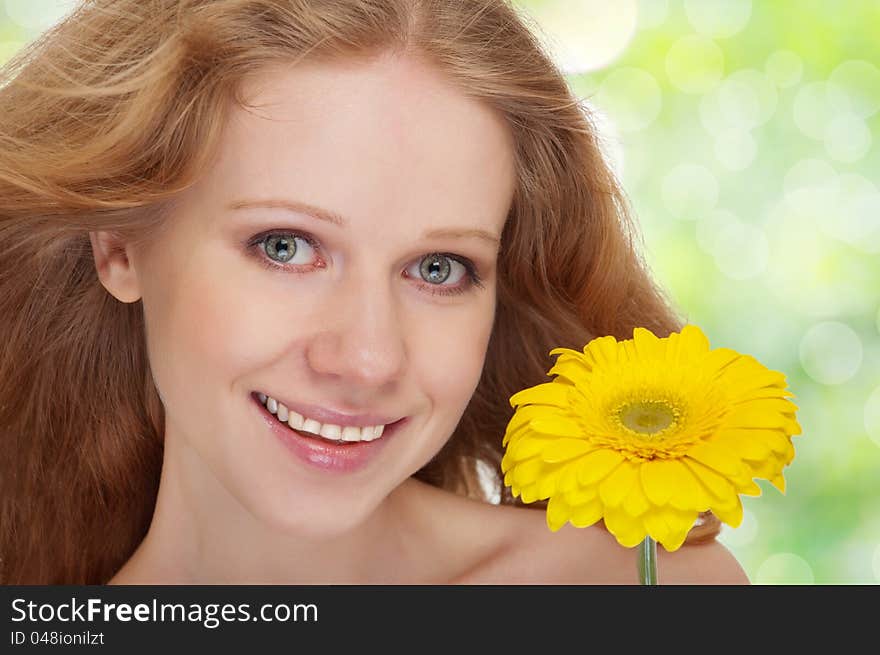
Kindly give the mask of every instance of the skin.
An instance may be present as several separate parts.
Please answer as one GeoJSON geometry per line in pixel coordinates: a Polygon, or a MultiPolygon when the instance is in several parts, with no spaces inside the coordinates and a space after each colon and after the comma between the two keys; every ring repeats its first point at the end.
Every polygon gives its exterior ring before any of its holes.
{"type": "MultiPolygon", "coordinates": [[[[562,529],[563,538],[550,539],[541,511],[489,505],[429,486],[410,477],[437,453],[454,430],[479,380],[495,312],[497,242],[472,237],[424,236],[431,229],[477,228],[499,238],[514,190],[514,145],[503,118],[455,89],[431,69],[412,59],[384,57],[377,60],[268,69],[245,88],[256,109],[235,109],[226,126],[218,158],[202,179],[178,198],[167,227],[148,246],[136,248],[100,231],[90,234],[101,284],[121,302],[143,302],[151,367],[166,412],[165,453],[156,509],[146,539],[110,583],[282,583],[439,583],[601,581],[613,560],[621,580],[636,582],[630,553],[618,566],[622,551],[602,529],[562,529]],[[294,457],[264,425],[249,396],[256,390],[349,413],[372,411],[410,418],[408,423],[365,469],[343,474],[315,470],[294,457]],[[432,252],[451,253],[474,262],[483,286],[468,287],[464,269],[455,262],[442,288],[466,288],[460,295],[433,295],[438,283],[421,278],[418,265],[432,252]],[[270,271],[271,258],[250,240],[269,229],[311,237],[313,245],[298,239],[295,260],[270,271]],[[276,199],[312,204],[343,216],[344,226],[278,208],[228,209],[231,202],[276,199]]],[[[721,554],[722,570],[737,565],[721,554]]]]}

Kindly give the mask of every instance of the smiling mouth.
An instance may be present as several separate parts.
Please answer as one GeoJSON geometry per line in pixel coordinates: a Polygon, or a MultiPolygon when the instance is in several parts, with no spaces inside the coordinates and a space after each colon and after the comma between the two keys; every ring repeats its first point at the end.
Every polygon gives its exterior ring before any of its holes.
{"type": "Polygon", "coordinates": [[[386,431],[391,431],[404,421],[405,417],[386,425],[358,427],[350,426],[341,426],[327,423],[323,424],[315,420],[303,416],[287,408],[270,397],[259,392],[250,394],[276,421],[302,437],[319,440],[333,445],[350,447],[380,439],[386,431]]]}

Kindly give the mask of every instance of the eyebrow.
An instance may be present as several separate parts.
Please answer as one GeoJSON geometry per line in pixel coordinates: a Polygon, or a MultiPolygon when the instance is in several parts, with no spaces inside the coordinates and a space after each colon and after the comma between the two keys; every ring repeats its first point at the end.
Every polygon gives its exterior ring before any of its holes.
{"type": "MultiPolygon", "coordinates": [[[[302,202],[278,199],[267,199],[265,200],[241,200],[231,202],[227,207],[232,210],[259,208],[282,209],[301,214],[305,214],[317,219],[341,226],[348,226],[348,221],[340,215],[334,212],[302,202]]],[[[427,231],[422,237],[427,238],[476,238],[487,241],[496,246],[500,245],[500,239],[489,232],[478,228],[463,228],[440,228],[427,231]]]]}

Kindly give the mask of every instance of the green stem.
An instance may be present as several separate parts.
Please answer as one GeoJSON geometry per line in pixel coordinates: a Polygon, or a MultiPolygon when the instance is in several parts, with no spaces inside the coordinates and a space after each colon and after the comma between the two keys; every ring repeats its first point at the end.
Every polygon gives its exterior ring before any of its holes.
{"type": "Polygon", "coordinates": [[[639,580],[641,585],[658,585],[656,553],[656,543],[650,536],[646,536],[644,540],[638,545],[638,564],[639,580]]]}

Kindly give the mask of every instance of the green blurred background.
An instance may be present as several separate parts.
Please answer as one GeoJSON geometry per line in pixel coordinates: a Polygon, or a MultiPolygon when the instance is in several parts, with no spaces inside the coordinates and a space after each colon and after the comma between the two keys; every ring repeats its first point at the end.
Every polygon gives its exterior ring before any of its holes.
{"type": "MultiPolygon", "coordinates": [[[[786,373],[804,433],[794,438],[797,456],[786,472],[787,490],[784,495],[762,480],[762,497],[744,497],[744,521],[738,529],[723,528],[721,540],[733,551],[755,584],[877,584],[880,579],[880,254],[880,153],[874,140],[880,136],[880,1],[867,0],[521,0],[515,3],[547,45],[576,94],[598,111],[607,157],[620,176],[642,228],[644,252],[653,271],[688,321],[701,326],[713,344],[753,355],[767,366],[786,373]]],[[[70,0],[0,0],[0,62],[73,8],[70,0]]]]}

